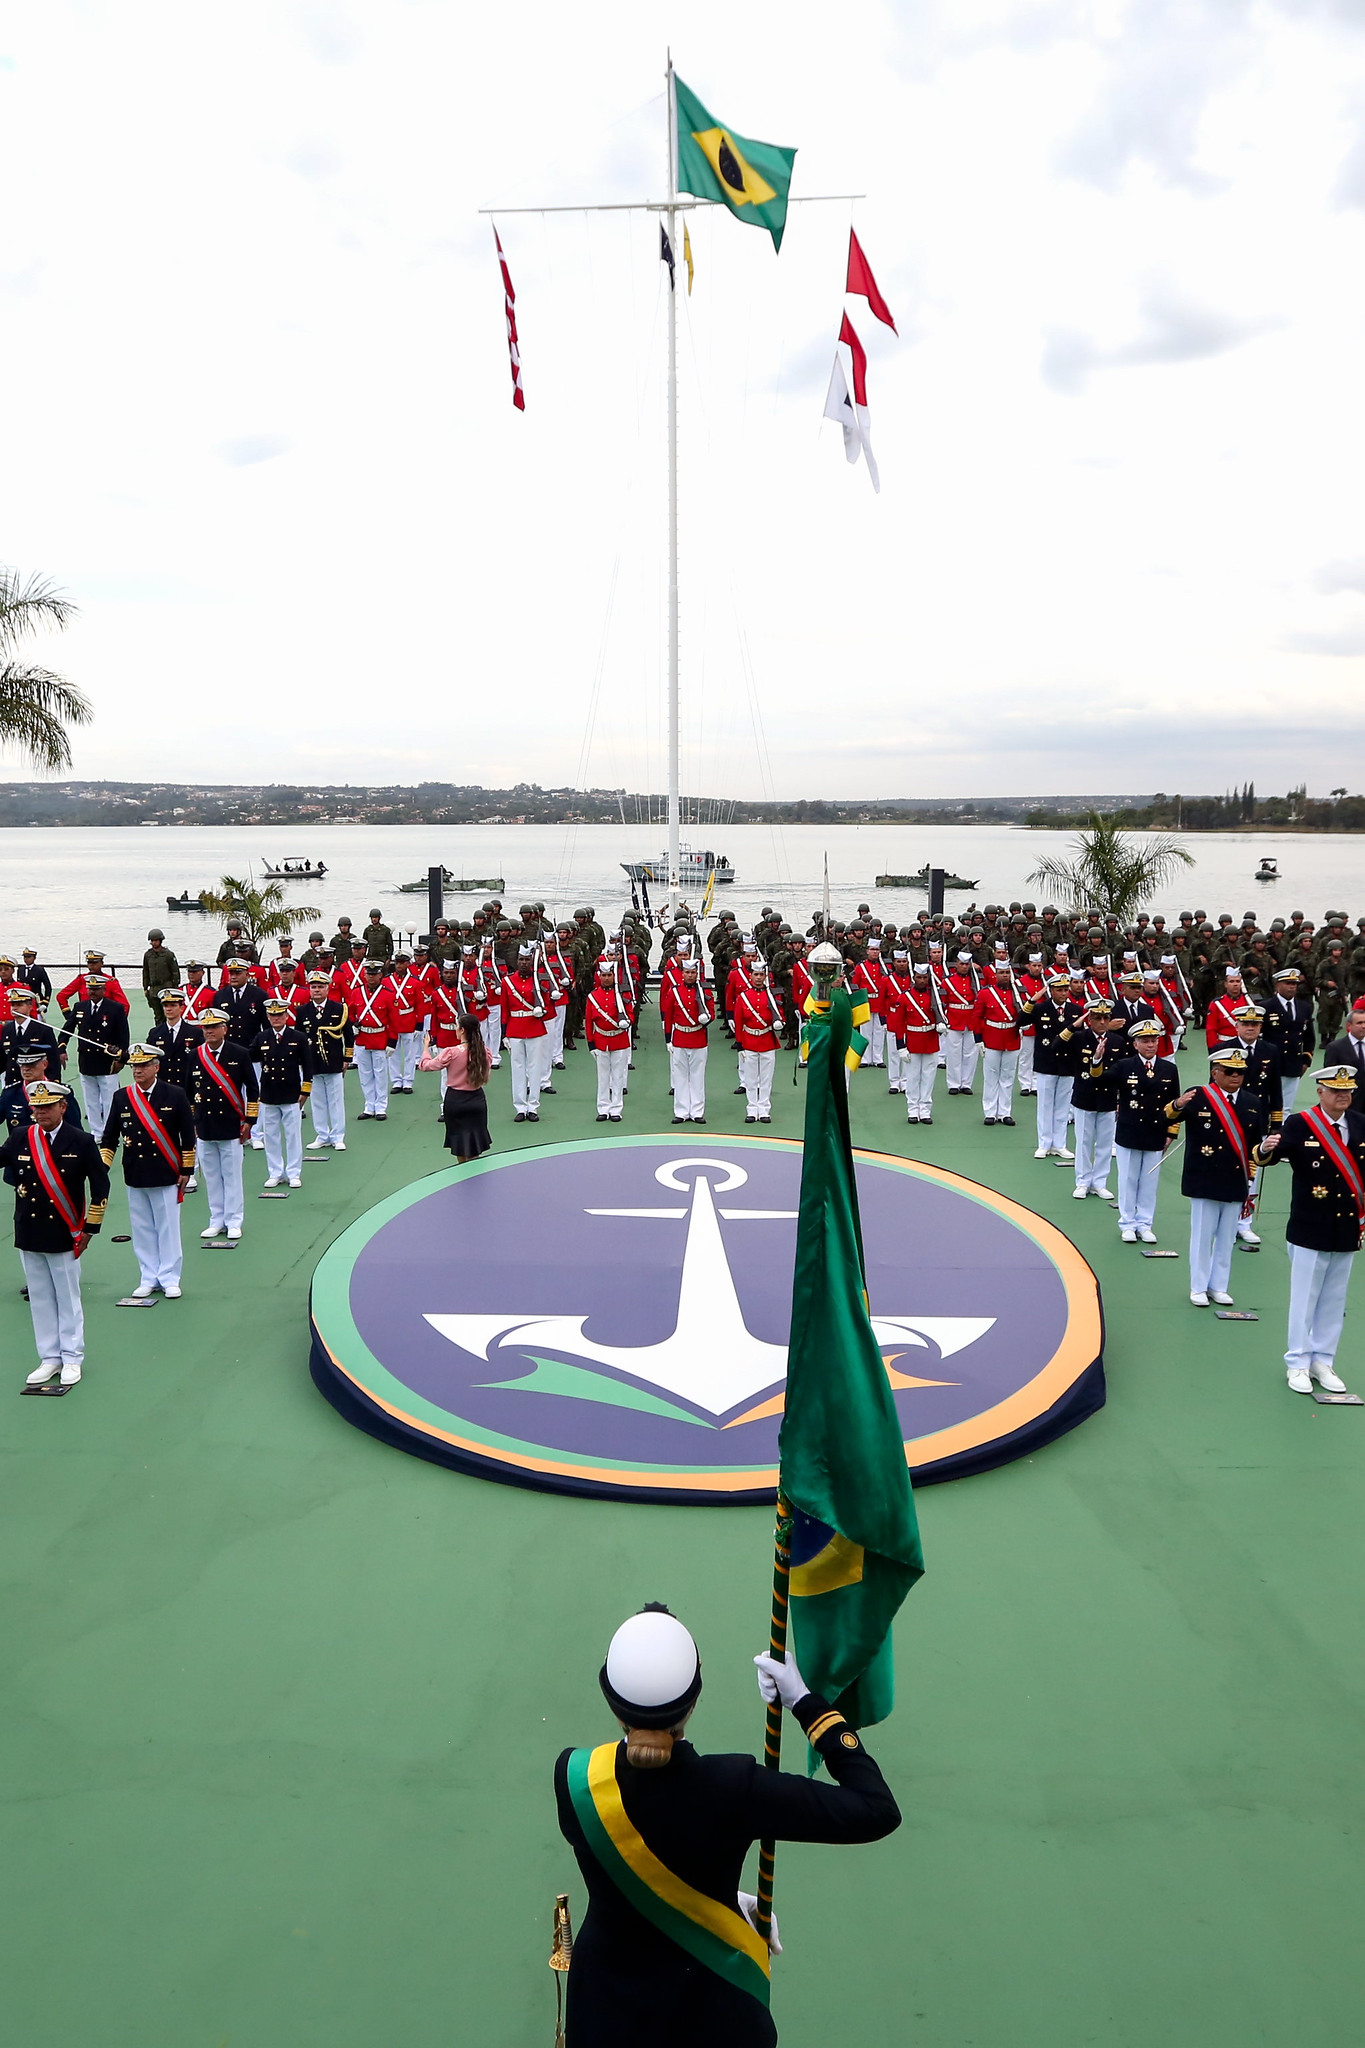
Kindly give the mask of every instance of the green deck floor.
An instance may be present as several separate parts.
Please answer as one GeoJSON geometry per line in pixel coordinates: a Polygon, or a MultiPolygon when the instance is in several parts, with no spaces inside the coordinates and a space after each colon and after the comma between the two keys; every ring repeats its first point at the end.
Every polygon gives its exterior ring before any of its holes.
{"type": "MultiPolygon", "coordinates": [[[[5,2037],[26,2048],[551,2048],[549,1912],[557,1888],[582,1895],[555,1826],[549,1771],[560,1746],[610,1735],[594,1677],[610,1629],[645,1598],[667,1598],[702,1639],[708,1686],[693,1729],[703,1747],[758,1747],[761,1722],[749,1659],[766,1631],[769,1511],[635,1507],[561,1500],[461,1477],[383,1447],[343,1423],[311,1387],[305,1307],[311,1268],[338,1230],[382,1195],[443,1164],[430,1078],[285,1204],[250,1202],[239,1252],[201,1253],[202,1193],[186,1209],[186,1298],[140,1313],[111,1307],[133,1278],[131,1249],[101,1237],[86,1259],[87,1380],[60,1402],[14,1398],[33,1353],[15,1263],[4,1291],[2,1767],[5,2037]]],[[[985,1131],[976,1102],[940,1100],[937,1123],[909,1148],[1023,1199],[1073,1235],[1101,1275],[1108,1326],[1109,1406],[1034,1459],[919,1495],[928,1569],[898,1625],[899,1708],[873,1741],[907,1817],[897,1836],[868,1850],[783,1849],[777,1896],[787,1952],[773,1973],[783,2048],[1080,2048],[1084,2045],[1334,2048],[1359,2038],[1361,1872],[1365,1411],[1324,1409],[1283,1389],[1286,1175],[1271,1176],[1260,1254],[1235,1258],[1234,1291],[1263,1321],[1223,1325],[1187,1305],[1187,1267],[1120,1248],[1112,1210],[1071,1201],[1069,1174],[1032,1158],[1032,1130],[985,1131]]],[[[497,1145],[592,1134],[588,1056],[578,1053],[538,1128],[510,1124],[506,1068],[495,1080],[497,1145]]],[[[877,1073],[854,1082],[856,1139],[901,1150],[907,1130],[877,1073]]],[[[652,1019],[624,1129],[667,1129],[666,1079],[652,1019]]],[[[711,1131],[743,1127],[727,1055],[714,1053],[711,1131]]],[[[1187,1216],[1169,1168],[1157,1216],[1163,1242],[1183,1246],[1187,1216]]],[[[798,1134],[801,1098],[782,1064],[773,1133],[798,1134]]],[[[1345,1373],[1365,1387],[1351,1318],[1345,1373]]]]}

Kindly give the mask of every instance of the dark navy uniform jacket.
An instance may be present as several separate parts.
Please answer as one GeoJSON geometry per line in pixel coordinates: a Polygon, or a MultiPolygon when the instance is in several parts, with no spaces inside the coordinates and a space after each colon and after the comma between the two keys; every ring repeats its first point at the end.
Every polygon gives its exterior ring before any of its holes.
{"type": "Polygon", "coordinates": [[[260,1099],[263,1104],[281,1104],[296,1103],[310,1091],[313,1066],[308,1034],[296,1024],[287,1024],[277,1031],[267,1022],[262,1036],[254,1049],[254,1057],[261,1064],[260,1099]]]}
{"type": "Polygon", "coordinates": [[[173,1168],[131,1107],[127,1086],[117,1089],[99,1146],[106,1164],[111,1164],[120,1142],[123,1147],[122,1169],[126,1185],[139,1189],[174,1185],[182,1173],[192,1173],[195,1161],[195,1131],[188,1098],[181,1089],[161,1080],[160,1076],[145,1094],[173,1146],[180,1152],[180,1165],[173,1168]]]}
{"type": "Polygon", "coordinates": [[[1266,1001],[1261,1040],[1279,1054],[1282,1076],[1293,1078],[1304,1075],[1310,1065],[1315,1046],[1312,1002],[1304,997],[1295,998],[1287,1002],[1273,994],[1266,1001]]]}
{"type": "Polygon", "coordinates": [[[1127,1056],[1115,1068],[1117,1092],[1116,1146],[1131,1150],[1160,1151],[1166,1146],[1170,1133],[1167,1109],[1182,1091],[1180,1076],[1174,1060],[1158,1057],[1150,1067],[1140,1054],[1127,1056]]]}
{"type": "Polygon", "coordinates": [[[75,1001],[65,1016],[58,1046],[65,1050],[73,1034],[79,1034],[78,1051],[78,1070],[82,1075],[103,1077],[118,1072],[125,1063],[130,1042],[129,1014],[121,1005],[103,996],[97,1003],[88,998],[75,1001]],[[85,1041],[114,1048],[108,1057],[85,1041]]]}
{"type": "Polygon", "coordinates": [[[4,1069],[5,1085],[16,1085],[20,1079],[16,1056],[21,1048],[45,1047],[50,1055],[45,1071],[49,1079],[60,1080],[60,1059],[56,1033],[48,1024],[35,1019],[21,1027],[17,1019],[8,1019],[0,1028],[0,1064],[4,1069]]]}
{"type": "MultiPolygon", "coordinates": [[[[27,1128],[33,1120],[26,1089],[21,1082],[0,1090],[0,1119],[6,1126],[6,1136],[10,1137],[27,1128]]],[[[75,1090],[67,1098],[63,1123],[78,1129],[84,1129],[83,1121],[75,1090]]],[[[7,1166],[4,1170],[4,1180],[11,1185],[16,1183],[13,1169],[7,1166]]]]}
{"type": "MultiPolygon", "coordinates": [[[[13,1131],[0,1149],[5,1180],[16,1186],[15,1219],[15,1245],[18,1250],[48,1253],[69,1253],[73,1248],[71,1233],[47,1192],[33,1162],[26,1129],[13,1131]]],[[[99,1230],[109,1192],[109,1175],[97,1144],[88,1132],[65,1121],[47,1136],[54,1163],[78,1214],[85,1206],[89,1192],[86,1228],[91,1236],[99,1230]]]]}
{"type": "MultiPolygon", "coordinates": [[[[188,1078],[187,1090],[199,1138],[220,1141],[239,1138],[242,1120],[217,1082],[208,1072],[196,1052],[188,1078]]],[[[253,1120],[260,1092],[250,1051],[226,1038],[212,1055],[216,1063],[236,1086],[246,1109],[248,1122],[253,1120]]]]}
{"type": "Polygon", "coordinates": [[[1104,1113],[1116,1111],[1118,1098],[1117,1068],[1127,1055],[1127,1043],[1121,1032],[1096,1032],[1090,1026],[1081,1026],[1073,1034],[1073,1042],[1080,1048],[1080,1069],[1073,1088],[1072,1103],[1083,1111],[1104,1113]]]}
{"type": "Polygon", "coordinates": [[[354,1028],[350,1021],[346,1004],[326,998],[321,1004],[310,1001],[300,1006],[295,1019],[296,1024],[306,1032],[311,1050],[313,1074],[338,1074],[344,1072],[351,1057],[354,1040],[354,1028]]]}
{"type": "Polygon", "coordinates": [[[197,1063],[194,1058],[194,1048],[205,1041],[202,1028],[196,1024],[182,1021],[175,1031],[174,1038],[169,1024],[159,1024],[148,1031],[145,1043],[158,1045],[163,1050],[158,1078],[187,1091],[192,1066],[197,1063]]]}
{"type": "Polygon", "coordinates": [[[1077,1075],[1080,1065],[1080,1052],[1073,1036],[1084,1012],[1068,1001],[1058,1004],[1049,996],[1045,995],[1022,1006],[1022,1016],[1034,1024],[1034,1073],[1056,1076],[1077,1075]],[[1073,1034],[1065,1039],[1061,1036],[1065,1030],[1073,1034]]]}
{"type": "MultiPolygon", "coordinates": [[[[835,1784],[762,1768],[751,1755],[702,1755],[687,1741],[676,1742],[670,1762],[658,1770],[642,1770],[628,1763],[624,1743],[617,1748],[616,1777],[626,1815],[667,1868],[694,1888],[734,1909],[745,1858],[755,1840],[769,1839],[848,1844],[879,1840],[900,1825],[899,1809],[881,1773],[856,1734],[813,1692],[797,1703],[793,1714],[803,1729],[831,1721],[815,1745],[835,1784]]],[[[567,1750],[554,1767],[560,1829],[574,1850],[589,1894],[587,1913],[577,1936],[568,1984],[567,2040],[593,2048],[766,2048],[778,2038],[768,2009],[685,1952],[632,1905],[598,1862],[584,1835],[567,1789],[567,1750]]]]}
{"type": "MultiPolygon", "coordinates": [[[[1286,1242],[1318,1251],[1353,1252],[1359,1249],[1362,1234],[1354,1196],[1346,1179],[1302,1113],[1292,1114],[1285,1120],[1277,1146],[1264,1163],[1270,1165],[1287,1160],[1293,1175],[1290,1214],[1286,1232],[1286,1242]]],[[[1365,1174],[1365,1116],[1351,1109],[1346,1115],[1346,1145],[1358,1168],[1365,1174]]]]}
{"type": "Polygon", "coordinates": [[[1262,1107],[1267,1128],[1281,1123],[1283,1115],[1282,1068],[1277,1050],[1266,1044],[1263,1038],[1241,1046],[1247,1064],[1242,1083],[1243,1090],[1250,1090],[1262,1107]]]}
{"type": "Polygon", "coordinates": [[[229,1040],[253,1052],[266,1022],[263,992],[254,980],[249,979],[241,989],[235,989],[230,985],[217,992],[214,1004],[228,1019],[227,1031],[229,1040]]]}
{"type": "MultiPolygon", "coordinates": [[[[1226,1203],[1246,1201],[1249,1182],[1239,1163],[1236,1151],[1202,1085],[1184,1109],[1170,1111],[1172,1124],[1185,1123],[1186,1131],[1181,1191],[1188,1197],[1226,1203]]],[[[1223,1097],[1241,1130],[1248,1154],[1267,1130],[1267,1118],[1261,1103],[1242,1086],[1233,1097],[1223,1097]]]]}

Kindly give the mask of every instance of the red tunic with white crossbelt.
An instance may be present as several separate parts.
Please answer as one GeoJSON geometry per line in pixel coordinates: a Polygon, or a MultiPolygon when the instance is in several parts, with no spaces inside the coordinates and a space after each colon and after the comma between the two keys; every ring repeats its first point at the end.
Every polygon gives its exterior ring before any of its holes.
{"type": "Polygon", "coordinates": [[[983,983],[977,999],[972,1029],[979,1034],[985,1049],[1001,1051],[1018,1050],[1020,1045],[1019,1019],[1012,991],[993,983],[983,983]]]}
{"type": "Polygon", "coordinates": [[[733,1019],[736,1043],[740,1051],[751,1052],[776,1051],[778,1043],[777,1033],[783,1028],[784,1018],[780,1001],[770,989],[749,987],[737,993],[733,1019]]]}
{"type": "Polygon", "coordinates": [[[791,971],[793,1002],[798,1015],[803,1015],[805,1002],[814,990],[814,976],[805,958],[801,957],[794,960],[791,971]]]}
{"type": "Polygon", "coordinates": [[[887,977],[879,962],[869,957],[855,965],[851,979],[852,990],[867,993],[870,1013],[881,1018],[885,1015],[887,977]]]}
{"type": "Polygon", "coordinates": [[[684,1050],[702,1049],[707,1045],[709,1028],[714,1015],[709,994],[699,981],[692,985],[680,982],[663,990],[660,1006],[661,1019],[668,1043],[675,1049],[684,1050]]]}
{"type": "MultiPolygon", "coordinates": [[[[1040,974],[1031,968],[1025,968],[1017,974],[1016,979],[1021,1001],[1027,1004],[1036,1003],[1045,991],[1045,984],[1040,974]]],[[[1035,1036],[1035,1027],[1031,1021],[1021,1020],[1020,1029],[1021,1036],[1035,1036]]]]}
{"type": "Polygon", "coordinates": [[[389,984],[395,1032],[400,1036],[416,1032],[424,1012],[425,991],[419,977],[410,969],[400,974],[391,975],[389,984]]]}
{"type": "Polygon", "coordinates": [[[430,1019],[430,1034],[433,1044],[438,1047],[452,1046],[461,1042],[458,1027],[458,1019],[465,1005],[463,988],[449,984],[441,980],[432,992],[430,1019]]]}
{"type": "Polygon", "coordinates": [[[898,984],[897,991],[887,1015],[887,1024],[907,1054],[924,1055],[937,1054],[940,1045],[932,989],[927,986],[898,984]]]}
{"type": "Polygon", "coordinates": [[[357,992],[351,1003],[351,1018],[354,1028],[356,1045],[372,1051],[382,1050],[395,1043],[398,1035],[391,992],[387,985],[381,984],[372,991],[364,987],[357,992]]]}
{"type": "Polygon", "coordinates": [[[736,1003],[741,992],[752,989],[754,985],[747,966],[743,960],[737,960],[732,966],[727,978],[724,1001],[724,1006],[727,1016],[733,1017],[736,1003]]]}
{"type": "Polygon", "coordinates": [[[509,972],[504,978],[502,1000],[504,1038],[509,1040],[538,1038],[546,1035],[545,1002],[536,976],[519,972],[509,972]]]}
{"type": "Polygon", "coordinates": [[[590,1049],[594,1051],[621,1051],[630,1048],[634,1008],[629,998],[610,984],[605,986],[598,984],[591,989],[586,1000],[584,1016],[585,1032],[590,1049]]]}
{"type": "Polygon", "coordinates": [[[975,1029],[977,991],[970,971],[964,968],[946,974],[941,984],[940,991],[947,1029],[958,1032],[967,1032],[975,1029]]]}

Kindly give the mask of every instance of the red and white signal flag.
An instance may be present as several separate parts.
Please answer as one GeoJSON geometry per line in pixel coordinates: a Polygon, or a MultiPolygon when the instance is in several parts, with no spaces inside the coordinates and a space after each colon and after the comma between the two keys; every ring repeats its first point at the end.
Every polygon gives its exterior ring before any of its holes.
{"type": "Polygon", "coordinates": [[[850,227],[850,238],[846,285],[846,294],[864,297],[877,318],[897,333],[895,322],[877,284],[854,230],[850,227]]]}
{"type": "Polygon", "coordinates": [[[522,386],[518,336],[515,309],[515,292],[495,224],[494,233],[505,293],[505,309],[510,365],[513,388],[513,404],[516,409],[525,411],[525,400],[522,386]]]}
{"type": "Polygon", "coordinates": [[[856,464],[860,454],[865,458],[874,490],[880,493],[879,473],[871,445],[866,382],[867,357],[863,346],[845,313],[843,320],[824,412],[825,417],[838,421],[842,428],[847,461],[856,464]],[[851,383],[845,367],[845,350],[851,374],[851,383]]]}

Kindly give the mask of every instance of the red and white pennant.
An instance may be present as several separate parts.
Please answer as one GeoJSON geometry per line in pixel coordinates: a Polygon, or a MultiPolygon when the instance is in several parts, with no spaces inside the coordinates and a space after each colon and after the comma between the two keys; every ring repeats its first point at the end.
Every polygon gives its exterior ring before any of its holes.
{"type": "Polygon", "coordinates": [[[505,309],[510,365],[513,388],[513,404],[516,409],[525,411],[525,400],[522,386],[518,336],[515,309],[515,291],[497,230],[494,224],[494,233],[505,293],[505,309]]]}
{"type": "MultiPolygon", "coordinates": [[[[865,349],[845,312],[823,415],[842,425],[847,462],[856,463],[860,454],[864,457],[875,492],[880,492],[879,474],[871,444],[866,378],[867,358],[865,349]]],[[[855,233],[851,228],[846,280],[846,294],[864,297],[874,315],[894,332],[898,331],[855,233]]]]}

